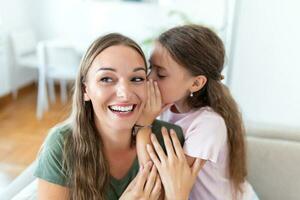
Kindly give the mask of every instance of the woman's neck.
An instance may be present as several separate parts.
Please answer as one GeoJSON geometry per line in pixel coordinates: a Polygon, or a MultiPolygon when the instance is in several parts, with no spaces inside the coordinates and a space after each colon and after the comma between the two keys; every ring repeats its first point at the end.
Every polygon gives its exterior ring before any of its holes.
{"type": "Polygon", "coordinates": [[[96,127],[102,139],[103,144],[106,151],[123,151],[130,150],[132,147],[132,131],[131,129],[125,130],[113,129],[113,127],[108,127],[101,125],[99,124],[101,123],[96,123],[96,127]]]}

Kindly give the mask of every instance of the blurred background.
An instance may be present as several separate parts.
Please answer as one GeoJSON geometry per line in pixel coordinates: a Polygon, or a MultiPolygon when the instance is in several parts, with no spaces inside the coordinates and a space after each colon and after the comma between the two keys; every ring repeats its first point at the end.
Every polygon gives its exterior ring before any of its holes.
{"type": "MultiPolygon", "coordinates": [[[[141,45],[148,57],[151,51],[152,42],[158,34],[169,28],[180,24],[195,23],[208,26],[215,30],[223,40],[227,51],[227,62],[223,73],[225,77],[224,83],[227,84],[240,107],[248,133],[260,137],[267,137],[295,142],[300,142],[300,61],[299,56],[300,36],[300,1],[294,0],[185,0],[9,0],[0,0],[0,190],[10,183],[34,160],[49,128],[67,117],[70,110],[72,81],[81,58],[89,44],[98,36],[111,32],[119,32],[133,38],[141,45]]],[[[264,195],[263,189],[257,189],[264,195]]],[[[299,176],[299,170],[295,172],[299,176]]]]}

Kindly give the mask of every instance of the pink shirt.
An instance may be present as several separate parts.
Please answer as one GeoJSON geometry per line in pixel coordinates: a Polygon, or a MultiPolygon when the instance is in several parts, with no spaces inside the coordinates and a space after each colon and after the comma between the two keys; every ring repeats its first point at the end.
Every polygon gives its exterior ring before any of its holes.
{"type": "MultiPolygon", "coordinates": [[[[161,119],[178,125],[182,127],[185,138],[184,149],[186,155],[203,159],[207,161],[203,168],[200,172],[190,195],[190,200],[232,200],[233,198],[231,191],[230,182],[228,175],[228,158],[227,135],[226,125],[222,117],[211,109],[210,107],[204,107],[199,109],[193,110],[187,113],[174,113],[169,109],[161,114],[161,119]]],[[[251,186],[248,182],[245,182],[243,195],[239,199],[245,200],[252,199],[254,194],[255,194],[251,186]]]]}

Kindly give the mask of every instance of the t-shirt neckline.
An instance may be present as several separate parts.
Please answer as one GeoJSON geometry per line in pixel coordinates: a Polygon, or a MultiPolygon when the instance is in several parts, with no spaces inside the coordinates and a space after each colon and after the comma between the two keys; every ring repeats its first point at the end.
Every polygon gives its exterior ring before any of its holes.
{"type": "Polygon", "coordinates": [[[122,178],[118,179],[114,177],[111,174],[110,176],[111,180],[114,185],[121,185],[125,183],[123,182],[127,182],[127,180],[131,173],[135,170],[137,165],[138,165],[138,157],[136,156],[130,168],[127,172],[122,178]]]}

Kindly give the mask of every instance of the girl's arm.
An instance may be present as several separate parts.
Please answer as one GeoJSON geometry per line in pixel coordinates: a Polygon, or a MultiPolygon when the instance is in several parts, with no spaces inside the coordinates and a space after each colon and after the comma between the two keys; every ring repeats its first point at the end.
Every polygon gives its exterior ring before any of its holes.
{"type": "Polygon", "coordinates": [[[147,127],[144,127],[139,130],[137,135],[136,136],[136,145],[138,158],[140,165],[145,165],[148,161],[152,160],[151,159],[148,153],[146,148],[147,144],[151,145],[150,134],[151,136],[151,128],[147,127]]]}
{"type": "Polygon", "coordinates": [[[149,161],[151,160],[147,152],[146,148],[147,144],[151,145],[150,134],[151,134],[151,130],[150,126],[156,118],[161,112],[162,108],[162,101],[160,92],[158,87],[157,82],[150,79],[147,83],[147,100],[145,104],[145,106],[136,124],[143,127],[138,130],[136,137],[136,145],[138,158],[140,165],[144,165],[149,161]]]}
{"type": "Polygon", "coordinates": [[[63,200],[68,200],[69,198],[69,189],[66,187],[61,186],[56,184],[51,183],[42,179],[38,179],[38,200],[54,200],[58,199],[63,200]]]}

